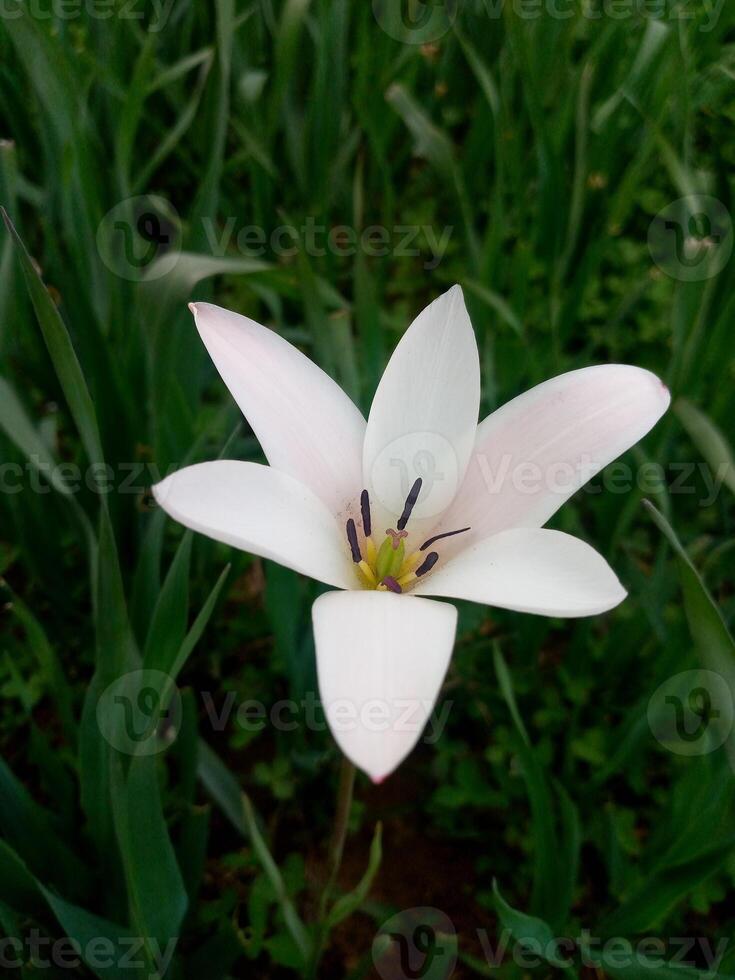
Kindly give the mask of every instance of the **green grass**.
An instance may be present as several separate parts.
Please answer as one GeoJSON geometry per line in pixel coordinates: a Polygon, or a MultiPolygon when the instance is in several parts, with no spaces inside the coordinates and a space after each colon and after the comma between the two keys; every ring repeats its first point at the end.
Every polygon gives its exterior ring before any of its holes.
{"type": "MultiPolygon", "coordinates": [[[[202,697],[300,701],[315,685],[309,610],[316,588],[291,573],[182,532],[152,507],[147,487],[169,469],[221,454],[260,460],[259,448],[216,375],[193,328],[186,302],[211,299],[269,324],[320,362],[366,410],[389,353],[414,314],[454,281],[462,284],[481,348],[484,414],[546,377],[589,364],[620,361],[651,368],[669,383],[678,407],[625,460],[635,471],[663,467],[658,484],[617,494],[601,476],[554,520],[601,548],[631,593],[618,611],[591,621],[559,622],[467,605],[444,698],[453,702],[446,732],[434,747],[423,745],[381,790],[359,779],[340,890],[366,880],[339,910],[353,915],[332,931],[319,977],[367,976],[372,939],[381,923],[402,908],[434,904],[455,921],[465,976],[484,975],[477,929],[523,937],[580,935],[730,938],[734,876],[732,743],[692,758],[668,751],[653,737],[647,708],[654,691],[678,673],[705,666],[732,683],[735,519],[733,469],[735,262],[692,282],[653,261],[647,234],[658,211],[685,195],[709,195],[733,212],[735,13],[724,6],[711,30],[711,5],[691,1],[688,20],[643,15],[528,19],[467,0],[453,27],[430,45],[400,43],[381,28],[370,4],[344,0],[176,1],[163,24],[125,17],[119,1],[111,19],[40,17],[8,0],[0,34],[0,197],[26,249],[0,228],[0,446],[6,492],[0,493],[0,562],[3,632],[0,647],[0,929],[21,938],[35,926],[51,937],[146,937],[140,977],[154,971],[157,945],[181,935],[168,977],[294,976],[313,955],[314,918],[336,788],[338,753],[327,732],[212,729],[202,697]],[[131,758],[100,737],[96,701],[117,676],[142,667],[176,674],[181,696],[179,737],[164,754],[131,758]],[[151,194],[164,230],[182,251],[176,266],[122,264],[104,249],[115,220],[131,221],[130,198],[151,194]],[[240,229],[306,228],[389,229],[389,254],[313,249],[301,230],[299,248],[248,254],[234,244],[240,229]],[[112,468],[114,492],[96,493],[73,473],[103,462],[112,468]],[[421,254],[394,254],[408,227],[421,254]],[[676,533],[644,510],[648,495],[676,533]],[[676,538],[710,590],[675,549],[676,538]],[[719,472],[723,484],[711,495],[706,480],[719,472]],[[430,248],[450,228],[438,257],[430,248]]],[[[596,960],[601,976],[636,978],[609,959],[596,960]]],[[[735,950],[727,948],[720,975],[735,974],[735,950]]],[[[497,976],[523,975],[510,960],[497,976]]],[[[687,974],[643,968],[645,976],[687,974]]]]}

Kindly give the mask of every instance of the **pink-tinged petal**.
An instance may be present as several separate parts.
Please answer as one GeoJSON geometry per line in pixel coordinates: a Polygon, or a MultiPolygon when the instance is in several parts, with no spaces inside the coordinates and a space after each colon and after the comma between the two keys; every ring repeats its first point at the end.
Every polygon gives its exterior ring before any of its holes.
{"type": "Polygon", "coordinates": [[[191,306],[200,335],[216,367],[259,440],[270,465],[298,479],[319,496],[335,514],[342,511],[346,502],[358,496],[362,487],[362,450],[365,422],[358,408],[332,379],[300,351],[273,331],[244,316],[207,303],[196,303],[191,306]]]}
{"type": "Polygon", "coordinates": [[[270,467],[249,462],[221,460],[186,467],[170,475],[153,488],[155,499],[170,516],[185,526],[223,543],[277,562],[310,577],[339,588],[355,588],[357,581],[339,525],[324,503],[307,487],[288,475],[270,467]]]}
{"type": "Polygon", "coordinates": [[[539,527],[545,524],[561,505],[599,471],[640,440],[664,414],[670,402],[669,392],[660,380],[647,370],[625,365],[601,365],[574,371],[547,381],[517,397],[487,417],[478,428],[475,447],[465,480],[449,511],[444,516],[438,531],[471,525],[471,532],[448,544],[446,554],[452,554],[465,545],[512,527],[539,527]]]}
{"type": "Polygon", "coordinates": [[[324,594],[314,603],[313,616],[320,695],[331,731],[345,756],[378,783],[392,773],[416,745],[432,712],[450,660],[455,636],[457,613],[451,605],[410,596],[364,591],[324,594]]]}
{"type": "Polygon", "coordinates": [[[619,604],[627,595],[613,571],[602,556],[582,540],[561,532],[538,528],[520,528],[505,531],[472,545],[419,581],[414,591],[423,595],[452,597],[528,613],[559,617],[581,617],[603,613],[619,604]]]}
{"type": "Polygon", "coordinates": [[[454,497],[462,481],[473,446],[479,409],[480,385],[479,361],[476,341],[460,287],[455,286],[428,306],[412,323],[395,349],[377,389],[369,416],[365,438],[363,464],[365,486],[369,489],[378,533],[390,526],[395,527],[411,487],[419,477],[424,482],[408,526],[412,543],[433,526],[454,497]]]}

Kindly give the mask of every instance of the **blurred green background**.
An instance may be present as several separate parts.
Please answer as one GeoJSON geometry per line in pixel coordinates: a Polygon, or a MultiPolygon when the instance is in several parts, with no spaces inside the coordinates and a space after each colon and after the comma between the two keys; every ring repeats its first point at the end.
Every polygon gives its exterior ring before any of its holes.
{"type": "MultiPolygon", "coordinates": [[[[714,2],[471,2],[432,6],[323,0],[163,0],[159,4],[1,0],[0,11],[0,199],[21,238],[0,228],[0,746],[0,933],[22,946],[16,976],[35,977],[27,936],[72,937],[88,952],[92,938],[144,937],[140,966],[52,966],[44,976],[155,976],[157,944],[180,935],[167,977],[396,976],[370,948],[381,923],[402,910],[430,905],[446,913],[458,935],[457,976],[694,977],[711,965],[705,944],[725,940],[717,975],[735,975],[732,728],[735,519],[732,207],[735,154],[735,10],[714,2]],[[463,287],[483,358],[483,414],[548,376],[591,364],[621,361],[652,369],[672,388],[674,408],[645,441],[573,499],[553,523],[594,543],[615,567],[631,597],[607,617],[565,622],[463,606],[458,643],[440,705],[449,712],[442,738],[420,747],[381,788],[359,777],[339,889],[349,897],[328,921],[317,922],[338,769],[336,745],[300,713],[294,730],[238,723],[235,708],[248,700],[304,703],[316,689],[310,606],[318,587],[288,571],[183,532],[152,506],[148,487],[170,469],[223,454],[260,461],[260,450],[205,354],[185,304],[210,299],[268,324],[320,363],[366,410],[388,354],[417,311],[455,281],[463,287]],[[97,722],[97,702],[112,683],[142,667],[178,675],[177,710],[150,755],[130,757],[97,722]],[[585,927],[596,937],[661,938],[648,963],[623,966],[599,950],[574,966],[488,964],[481,938],[578,937],[585,927]],[[692,962],[688,972],[662,962],[676,954],[692,962]],[[674,937],[697,939],[682,955],[674,937]]],[[[448,976],[451,965],[439,956],[429,976],[448,976]]]]}

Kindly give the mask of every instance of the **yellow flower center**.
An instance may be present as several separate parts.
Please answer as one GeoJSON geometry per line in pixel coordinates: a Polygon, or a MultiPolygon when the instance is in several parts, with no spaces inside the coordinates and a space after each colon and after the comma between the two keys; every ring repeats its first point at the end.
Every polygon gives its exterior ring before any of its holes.
{"type": "Polygon", "coordinates": [[[367,589],[400,593],[411,587],[421,576],[429,572],[439,559],[439,552],[426,550],[438,540],[468,531],[469,527],[436,535],[430,538],[416,550],[407,555],[404,540],[409,535],[405,529],[421,490],[422,481],[419,477],[409,491],[403,511],[397,523],[397,530],[390,528],[385,531],[385,537],[378,548],[373,537],[369,496],[367,490],[363,490],[361,496],[361,519],[364,545],[361,547],[354,518],[349,518],[346,524],[346,532],[352,558],[355,564],[360,582],[367,589]]]}

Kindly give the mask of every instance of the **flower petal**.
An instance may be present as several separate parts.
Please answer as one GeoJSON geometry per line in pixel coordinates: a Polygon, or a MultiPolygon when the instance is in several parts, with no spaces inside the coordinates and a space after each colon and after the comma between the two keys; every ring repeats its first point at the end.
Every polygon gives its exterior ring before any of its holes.
{"type": "Polygon", "coordinates": [[[191,306],[200,335],[216,367],[258,438],[270,465],[291,475],[313,490],[334,513],[339,513],[349,499],[358,497],[362,486],[362,449],[365,421],[357,407],[334,381],[295,347],[273,331],[246,317],[207,303],[198,303],[191,306]]]}
{"type": "Polygon", "coordinates": [[[157,502],[171,517],[188,527],[216,540],[272,560],[308,576],[339,588],[355,588],[356,578],[338,524],[324,503],[306,487],[290,476],[268,466],[240,461],[220,460],[186,467],[169,476],[152,489],[157,502]]]}
{"type": "Polygon", "coordinates": [[[433,526],[454,497],[462,481],[473,446],[479,407],[480,387],[479,361],[476,341],[460,287],[455,286],[428,306],[413,322],[395,349],[377,389],[368,420],[363,457],[364,481],[370,492],[379,531],[395,523],[402,511],[410,488],[419,476],[424,482],[408,528],[413,539],[433,526]]]}
{"type": "Polygon", "coordinates": [[[471,525],[471,532],[448,545],[447,554],[455,553],[460,547],[511,527],[539,527],[546,523],[559,507],[594,475],[641,439],[665,412],[671,399],[668,390],[653,373],[628,365],[602,365],[569,372],[537,386],[496,410],[478,426],[476,444],[464,483],[437,531],[471,525]]]}
{"type": "Polygon", "coordinates": [[[599,614],[617,606],[627,595],[613,571],[602,556],[582,540],[559,531],[537,528],[520,528],[504,531],[471,546],[418,582],[414,591],[423,595],[453,597],[528,613],[562,617],[578,617],[599,614]]]}
{"type": "Polygon", "coordinates": [[[376,782],[380,782],[397,768],[416,744],[432,712],[451,657],[458,614],[453,606],[420,598],[369,591],[324,594],[314,603],[313,616],[320,695],[333,735],[344,754],[376,782]]]}

